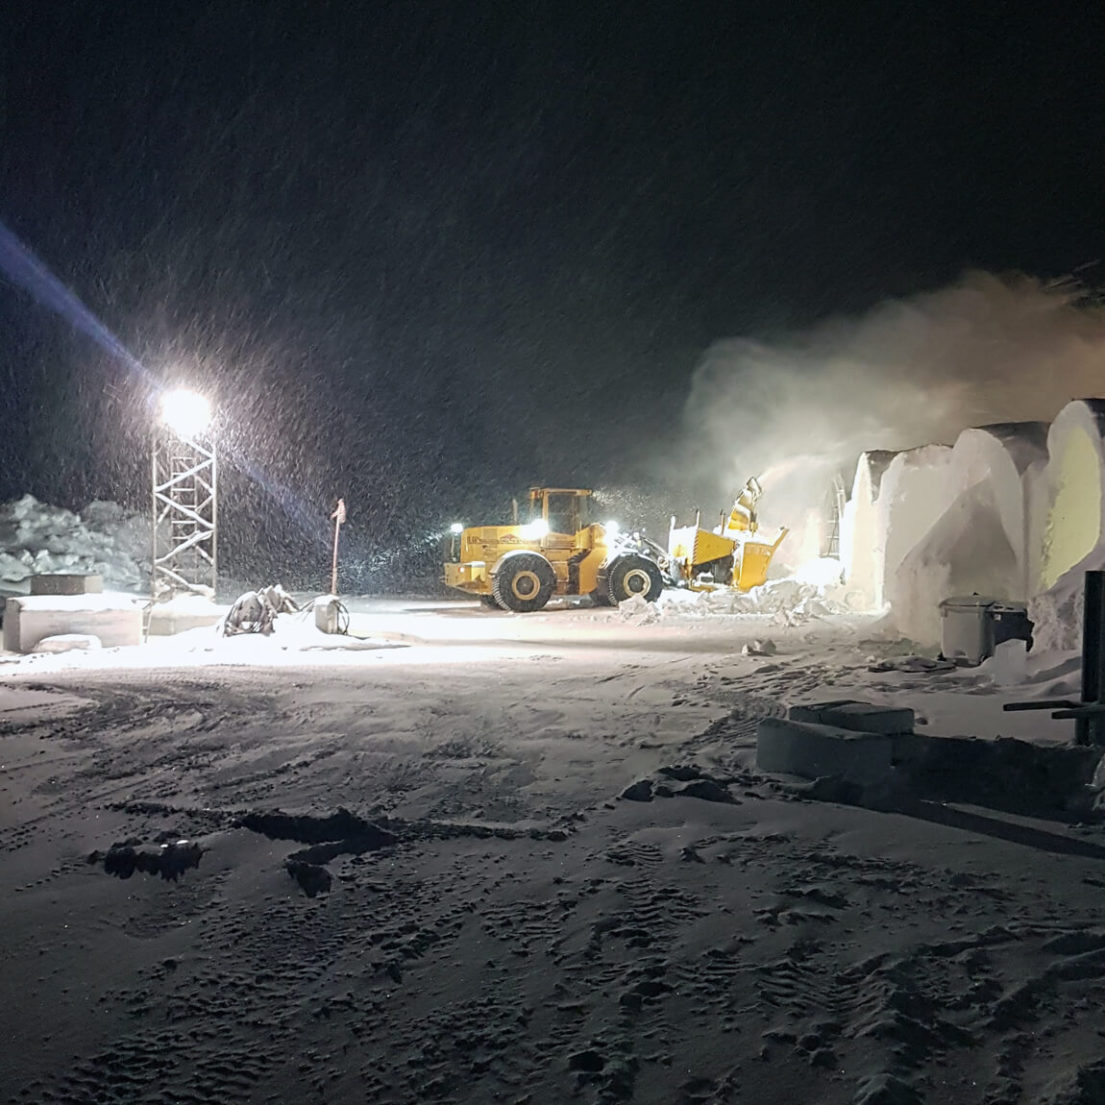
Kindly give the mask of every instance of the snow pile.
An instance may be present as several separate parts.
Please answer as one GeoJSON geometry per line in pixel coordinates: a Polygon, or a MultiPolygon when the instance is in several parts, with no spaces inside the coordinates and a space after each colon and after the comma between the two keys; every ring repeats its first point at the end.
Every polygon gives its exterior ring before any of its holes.
{"type": "Polygon", "coordinates": [[[924,538],[949,505],[953,449],[942,445],[929,445],[896,454],[883,475],[876,505],[876,543],[875,608],[896,607],[902,598],[899,570],[906,557],[924,538]]]}
{"type": "Polygon", "coordinates": [[[1105,569],[1105,540],[1099,546],[1083,560],[1061,575],[1057,582],[1047,590],[1030,598],[1027,605],[1028,616],[1033,623],[1034,650],[1070,651],[1081,650],[1084,614],[1085,571],[1105,569]]]}
{"type": "Polygon", "coordinates": [[[1046,455],[1044,445],[1047,426],[1037,423],[966,430],[960,434],[951,453],[944,490],[926,509],[927,532],[903,558],[888,594],[900,625],[910,638],[931,643],[940,639],[939,602],[946,597],[980,592],[1011,601],[1024,601],[1029,592],[1030,557],[1026,541],[1028,472],[1041,469],[1046,455]]]}
{"type": "Polygon", "coordinates": [[[768,582],[745,593],[725,588],[710,591],[668,590],[663,593],[657,603],[658,613],[666,617],[672,614],[692,617],[731,616],[770,616],[780,624],[795,625],[823,616],[850,613],[842,589],[836,585],[825,586],[790,578],[768,582]]]}
{"type": "Polygon", "coordinates": [[[802,583],[812,584],[824,588],[831,588],[840,584],[844,577],[844,567],[840,559],[829,557],[818,557],[805,561],[793,574],[793,578],[802,583]]]}
{"type": "Polygon", "coordinates": [[[214,654],[212,659],[231,662],[264,662],[282,653],[294,653],[306,651],[358,651],[379,649],[388,646],[379,639],[340,634],[328,634],[318,629],[306,611],[295,614],[280,614],[275,618],[271,633],[244,633],[225,636],[221,625],[192,629],[165,639],[162,647],[165,652],[214,654]]]}
{"type": "Polygon", "coordinates": [[[912,640],[931,645],[942,639],[940,604],[946,598],[962,595],[984,594],[1007,600],[1022,600],[1024,591],[1017,553],[1003,531],[991,484],[981,482],[956,498],[927,535],[903,560],[898,570],[891,604],[897,626],[912,640]]]}
{"type": "Polygon", "coordinates": [[[127,511],[112,501],[95,501],[79,513],[43,503],[28,494],[15,501],[0,505],[0,591],[27,593],[31,575],[55,573],[92,573],[102,575],[105,589],[131,591],[143,590],[148,579],[151,538],[149,517],[127,511]]]}
{"type": "Polygon", "coordinates": [[[642,595],[634,595],[618,604],[618,613],[623,620],[635,626],[641,626],[655,624],[661,616],[661,612],[655,603],[650,603],[642,595]]]}

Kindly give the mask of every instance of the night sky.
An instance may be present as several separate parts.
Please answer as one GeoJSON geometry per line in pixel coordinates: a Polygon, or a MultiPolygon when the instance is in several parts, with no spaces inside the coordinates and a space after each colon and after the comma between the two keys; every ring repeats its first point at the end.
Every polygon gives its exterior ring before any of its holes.
{"type": "MultiPolygon", "coordinates": [[[[231,561],[262,544],[275,560],[304,548],[288,504],[322,520],[339,493],[349,500],[352,542],[368,556],[459,517],[474,521],[531,483],[634,486],[660,466],[678,472],[689,380],[710,344],[732,336],[775,336],[953,280],[968,266],[1057,276],[1105,256],[1102,49],[1105,8],[1074,4],[1027,21],[965,5],[426,2],[8,0],[0,15],[0,217],[157,377],[189,377],[217,395],[227,444],[222,524],[231,561]]],[[[97,496],[144,503],[148,383],[15,286],[0,281],[0,499],[26,492],[71,507],[97,496]]]]}

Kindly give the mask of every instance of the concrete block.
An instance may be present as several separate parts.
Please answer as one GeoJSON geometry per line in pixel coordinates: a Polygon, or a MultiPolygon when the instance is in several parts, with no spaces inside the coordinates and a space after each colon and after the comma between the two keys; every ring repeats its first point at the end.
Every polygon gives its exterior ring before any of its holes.
{"type": "Polygon", "coordinates": [[[885,734],[858,732],[852,729],[779,718],[766,718],[760,721],[757,732],[757,765],[760,770],[795,775],[811,779],[826,776],[838,776],[863,785],[881,782],[892,774],[893,739],[885,734]]]}
{"type": "Polygon", "coordinates": [[[67,595],[98,594],[103,592],[102,576],[95,574],[50,573],[46,574],[32,575],[30,581],[30,594],[34,596],[44,595],[67,595]]]}
{"type": "Polygon", "coordinates": [[[831,726],[866,733],[890,735],[908,734],[913,732],[915,717],[914,711],[909,708],[891,708],[855,700],[838,700],[790,707],[787,714],[790,720],[831,726]]]}
{"type": "Polygon", "coordinates": [[[139,645],[142,640],[142,610],[140,602],[127,595],[99,594],[25,596],[9,597],[6,602],[3,623],[3,646],[5,650],[24,653],[32,651],[44,638],[70,634],[85,634],[99,638],[104,647],[139,645]]]}

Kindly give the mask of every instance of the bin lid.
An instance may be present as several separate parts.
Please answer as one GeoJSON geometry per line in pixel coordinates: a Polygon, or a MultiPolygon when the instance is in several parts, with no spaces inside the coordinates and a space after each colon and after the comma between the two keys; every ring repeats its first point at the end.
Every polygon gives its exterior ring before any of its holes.
{"type": "Polygon", "coordinates": [[[971,610],[988,609],[996,605],[1003,605],[1003,600],[985,596],[974,594],[967,596],[955,596],[943,599],[939,604],[941,610],[971,610]]]}

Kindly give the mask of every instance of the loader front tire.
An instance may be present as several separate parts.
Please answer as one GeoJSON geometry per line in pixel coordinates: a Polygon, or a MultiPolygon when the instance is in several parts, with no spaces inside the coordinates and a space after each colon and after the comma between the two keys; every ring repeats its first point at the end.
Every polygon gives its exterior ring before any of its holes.
{"type": "Polygon", "coordinates": [[[538,611],[546,605],[556,587],[556,576],[551,564],[539,554],[520,551],[506,555],[497,566],[492,579],[492,593],[496,601],[502,608],[520,613],[538,611]]]}
{"type": "Polygon", "coordinates": [[[642,556],[629,555],[617,558],[607,569],[608,593],[611,603],[615,605],[637,595],[649,602],[655,602],[663,589],[663,578],[659,568],[654,562],[642,556]]]}

